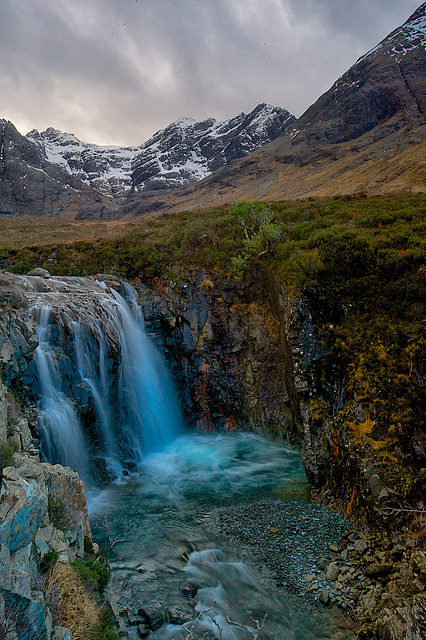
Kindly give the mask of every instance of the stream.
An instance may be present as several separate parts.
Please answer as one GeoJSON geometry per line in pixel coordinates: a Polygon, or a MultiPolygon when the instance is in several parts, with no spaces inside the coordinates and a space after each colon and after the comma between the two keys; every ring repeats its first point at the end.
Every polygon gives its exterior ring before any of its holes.
{"type": "Polygon", "coordinates": [[[149,637],[158,640],[210,639],[227,640],[316,640],[334,638],[354,638],[349,632],[339,628],[339,620],[332,610],[308,603],[277,588],[271,576],[255,567],[248,553],[236,542],[212,532],[208,526],[209,514],[241,505],[262,501],[276,501],[279,495],[285,498],[287,486],[292,498],[303,495],[306,482],[299,454],[291,449],[277,445],[252,434],[235,433],[202,435],[193,433],[179,437],[164,450],[147,456],[136,474],[112,486],[90,500],[91,521],[95,540],[108,546],[106,527],[114,543],[109,555],[112,572],[108,596],[122,623],[122,637],[139,638],[150,630],[149,637]]]}
{"type": "Polygon", "coordinates": [[[185,433],[177,398],[169,372],[146,330],[135,291],[125,282],[119,292],[102,281],[85,278],[41,278],[22,275],[21,280],[37,330],[39,344],[27,379],[38,402],[41,450],[46,460],[72,467],[86,483],[94,539],[111,550],[108,555],[112,571],[107,596],[120,625],[120,638],[133,640],[148,637],[158,640],[250,640],[321,640],[353,637],[340,626],[336,608],[318,606],[317,595],[307,591],[304,578],[315,570],[316,560],[349,524],[340,515],[302,501],[307,485],[299,453],[248,433],[185,433]],[[275,532],[286,532],[270,566],[254,558],[256,548],[267,552],[275,532]],[[257,537],[254,547],[244,543],[249,537],[255,519],[257,537]],[[248,516],[238,509],[255,504],[255,510],[248,516]],[[279,526],[272,526],[276,510],[282,514],[279,526]],[[279,499],[289,502],[288,512],[283,513],[279,499]],[[227,531],[220,528],[220,517],[227,518],[227,531]],[[258,514],[267,517],[259,525],[258,514]]]}

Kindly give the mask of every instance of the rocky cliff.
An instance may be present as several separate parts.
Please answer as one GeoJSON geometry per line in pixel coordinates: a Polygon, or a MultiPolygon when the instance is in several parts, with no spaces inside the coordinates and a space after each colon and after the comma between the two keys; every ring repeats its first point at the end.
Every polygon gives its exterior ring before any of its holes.
{"type": "MultiPolygon", "coordinates": [[[[399,400],[399,423],[389,425],[388,404],[393,396],[380,399],[380,392],[364,390],[360,400],[359,385],[389,384],[388,374],[404,386],[409,402],[415,393],[419,406],[423,406],[424,353],[421,344],[408,341],[398,360],[398,372],[376,370],[384,362],[383,345],[372,343],[367,362],[347,362],[344,357],[345,331],[355,331],[357,316],[336,298],[317,288],[296,298],[288,295],[275,281],[257,275],[243,284],[229,282],[205,272],[173,272],[165,280],[156,279],[149,286],[136,282],[148,332],[165,354],[177,384],[188,423],[197,430],[252,430],[300,445],[305,467],[315,499],[343,510],[363,531],[345,542],[332,560],[339,570],[357,585],[354,592],[358,603],[354,613],[366,622],[364,637],[421,639],[425,603],[423,594],[425,579],[422,529],[424,525],[425,465],[424,432],[418,419],[418,429],[413,432],[412,420],[399,400]],[[380,433],[384,423],[388,431],[380,433]]],[[[37,509],[33,528],[41,549],[53,549],[72,558],[80,548],[85,523],[83,499],[77,501],[78,531],[58,528],[44,513],[50,489],[67,505],[69,486],[77,496],[82,496],[75,473],[33,461],[38,454],[26,419],[11,420],[14,410],[9,402],[3,414],[3,435],[20,447],[30,448],[31,456],[17,458],[16,469],[6,470],[3,483],[7,504],[18,503],[25,483],[36,483],[37,509]]],[[[9,384],[24,399],[28,397],[22,378],[35,344],[34,329],[25,306],[27,293],[22,288],[22,278],[2,273],[2,293],[7,309],[5,330],[11,338],[6,349],[2,349],[3,373],[9,384]],[[14,353],[25,365],[14,367],[14,353]]],[[[4,543],[7,566],[16,567],[8,533],[18,509],[7,507],[4,543]]],[[[76,388],[75,400],[83,417],[89,403],[78,382],[68,375],[68,382],[76,388]]],[[[34,565],[25,565],[21,575],[27,600],[34,596],[28,589],[34,565]]],[[[66,363],[70,352],[58,343],[56,347],[60,361],[66,363]]],[[[35,538],[31,544],[24,539],[26,549],[38,554],[35,538]]],[[[45,272],[40,279],[40,287],[50,279],[45,272]]]]}
{"type": "Polygon", "coordinates": [[[35,144],[20,134],[10,121],[0,120],[0,216],[23,216],[74,217],[83,210],[88,217],[102,217],[111,207],[111,202],[101,196],[92,189],[73,176],[66,172],[62,168],[47,161],[35,144]]]}

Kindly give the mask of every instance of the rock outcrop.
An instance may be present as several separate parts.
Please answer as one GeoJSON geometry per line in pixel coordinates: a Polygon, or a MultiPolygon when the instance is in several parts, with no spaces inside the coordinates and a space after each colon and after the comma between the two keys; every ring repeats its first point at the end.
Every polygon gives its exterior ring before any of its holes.
{"type": "Polygon", "coordinates": [[[0,457],[2,481],[0,495],[0,634],[2,638],[15,637],[19,640],[49,640],[52,636],[52,619],[43,589],[49,564],[53,557],[64,564],[84,556],[84,536],[91,537],[84,486],[77,473],[63,467],[40,462],[38,451],[32,445],[32,436],[26,419],[20,416],[13,398],[4,385],[0,383],[0,457]]]}

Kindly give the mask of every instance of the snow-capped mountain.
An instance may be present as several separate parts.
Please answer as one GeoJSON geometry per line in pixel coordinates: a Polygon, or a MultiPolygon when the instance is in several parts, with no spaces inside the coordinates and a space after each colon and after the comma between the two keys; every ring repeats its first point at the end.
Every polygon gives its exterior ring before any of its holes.
{"type": "Polygon", "coordinates": [[[129,189],[144,191],[173,188],[193,184],[235,159],[246,155],[283,134],[295,121],[294,116],[284,109],[261,103],[249,114],[242,113],[222,122],[217,122],[213,118],[198,122],[190,118],[179,119],[157,133],[145,143],[134,147],[100,146],[80,141],[73,135],[50,128],[40,133],[35,129],[27,134],[27,139],[35,143],[47,161],[60,167],[102,194],[116,196],[129,189]]]}
{"type": "Polygon", "coordinates": [[[403,25],[395,30],[363,56],[338,79],[331,88],[316,101],[299,119],[291,135],[297,143],[307,138],[312,141],[336,143],[350,140],[356,138],[385,121],[394,118],[393,126],[398,127],[402,126],[412,118],[417,118],[426,112],[426,1],[415,11],[403,25]]]}
{"type": "Polygon", "coordinates": [[[414,51],[420,47],[424,49],[426,46],[426,2],[418,8],[402,26],[397,28],[376,46],[360,58],[358,62],[370,55],[381,50],[383,50],[398,62],[410,52],[414,51]]]}

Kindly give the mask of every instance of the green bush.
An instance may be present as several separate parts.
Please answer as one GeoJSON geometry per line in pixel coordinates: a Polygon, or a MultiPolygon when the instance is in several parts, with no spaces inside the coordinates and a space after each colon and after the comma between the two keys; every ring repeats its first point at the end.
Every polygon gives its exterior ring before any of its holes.
{"type": "Polygon", "coordinates": [[[41,573],[46,573],[52,569],[59,559],[59,555],[57,551],[51,550],[42,557],[39,564],[41,573]]]}
{"type": "Polygon", "coordinates": [[[115,621],[113,615],[107,607],[104,607],[100,615],[99,620],[97,624],[90,632],[88,640],[117,640],[120,638],[116,632],[112,627],[115,625],[115,621]]]}
{"type": "Polygon", "coordinates": [[[70,527],[70,515],[65,505],[61,499],[49,493],[48,496],[48,512],[50,523],[55,527],[60,530],[64,531],[70,527]]]}
{"type": "Polygon", "coordinates": [[[84,560],[75,560],[72,565],[78,574],[82,578],[89,590],[95,591],[100,594],[103,592],[107,584],[109,576],[109,570],[107,560],[102,556],[89,555],[85,555],[84,560]]]}
{"type": "Polygon", "coordinates": [[[14,453],[17,453],[18,447],[16,443],[9,444],[0,442],[0,472],[2,472],[4,468],[15,465],[13,457],[14,453]]]}

